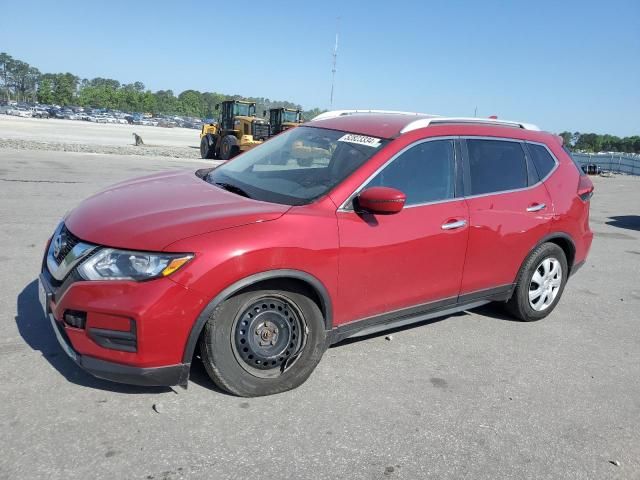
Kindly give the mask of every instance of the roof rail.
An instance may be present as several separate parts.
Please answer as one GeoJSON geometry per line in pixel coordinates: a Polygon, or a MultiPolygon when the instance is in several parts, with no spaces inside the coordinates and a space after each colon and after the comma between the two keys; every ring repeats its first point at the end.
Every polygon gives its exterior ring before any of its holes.
{"type": "Polygon", "coordinates": [[[400,133],[404,133],[437,124],[449,124],[453,123],[460,124],[471,124],[488,125],[513,127],[528,130],[540,131],[539,127],[535,125],[527,123],[513,121],[473,117],[434,117],[430,118],[424,118],[415,120],[404,126],[400,133]]]}
{"type": "Polygon", "coordinates": [[[313,121],[318,120],[323,120],[347,115],[360,114],[394,114],[411,115],[420,116],[435,117],[435,115],[425,114],[426,113],[412,112],[397,111],[387,110],[371,110],[367,109],[363,110],[352,109],[350,110],[337,110],[325,112],[320,114],[312,119],[313,121]]]}

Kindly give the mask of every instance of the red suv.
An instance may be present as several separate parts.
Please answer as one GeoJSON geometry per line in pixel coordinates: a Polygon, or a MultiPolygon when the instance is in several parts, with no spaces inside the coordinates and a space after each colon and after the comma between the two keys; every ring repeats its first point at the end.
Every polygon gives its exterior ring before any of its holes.
{"type": "Polygon", "coordinates": [[[566,153],[557,137],[529,125],[513,122],[395,113],[342,112],[325,113],[321,118],[281,134],[215,169],[157,174],[120,183],[85,200],[60,223],[47,246],[40,277],[41,300],[62,347],[77,364],[99,378],[142,385],[186,385],[194,352],[198,347],[207,371],[217,386],[240,396],[256,396],[285,391],[305,382],[329,345],[341,340],[460,311],[494,301],[503,302],[515,317],[526,322],[546,317],[557,305],[567,280],[585,261],[593,237],[589,225],[589,200],[594,187],[566,153]]]}

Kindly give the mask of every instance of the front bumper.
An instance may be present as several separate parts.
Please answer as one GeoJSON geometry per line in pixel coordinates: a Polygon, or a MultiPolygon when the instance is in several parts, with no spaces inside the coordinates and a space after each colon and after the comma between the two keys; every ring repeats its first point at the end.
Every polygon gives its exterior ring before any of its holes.
{"type": "MultiPolygon", "coordinates": [[[[148,367],[137,366],[114,362],[81,353],[75,349],[63,323],[57,320],[53,310],[57,307],[53,304],[54,290],[45,274],[39,274],[39,297],[45,316],[50,322],[56,337],[61,347],[69,357],[79,366],[96,377],[116,382],[145,386],[166,386],[179,385],[186,386],[189,377],[190,363],[182,363],[148,367]]],[[[79,338],[79,332],[75,329],[69,329],[75,338],[79,338]]],[[[112,351],[117,355],[135,355],[137,354],[112,351]]],[[[96,346],[96,350],[107,350],[96,346]]]]}

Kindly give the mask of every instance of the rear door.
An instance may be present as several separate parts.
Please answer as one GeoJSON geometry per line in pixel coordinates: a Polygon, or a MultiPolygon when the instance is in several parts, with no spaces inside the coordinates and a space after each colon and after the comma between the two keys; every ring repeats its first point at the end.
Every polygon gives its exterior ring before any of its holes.
{"type": "Polygon", "coordinates": [[[477,296],[509,290],[525,257],[549,231],[553,213],[553,206],[546,188],[539,178],[522,142],[510,139],[470,137],[462,141],[466,200],[469,210],[469,239],[461,289],[461,302],[477,296]]]}
{"type": "Polygon", "coordinates": [[[377,186],[393,187],[405,193],[407,201],[402,212],[390,215],[375,215],[355,212],[349,202],[337,212],[340,241],[339,264],[339,293],[341,309],[337,322],[364,318],[392,311],[438,301],[438,307],[455,303],[458,296],[467,241],[467,208],[461,192],[457,190],[455,139],[448,138],[419,142],[408,147],[393,158],[359,190],[377,186]]]}

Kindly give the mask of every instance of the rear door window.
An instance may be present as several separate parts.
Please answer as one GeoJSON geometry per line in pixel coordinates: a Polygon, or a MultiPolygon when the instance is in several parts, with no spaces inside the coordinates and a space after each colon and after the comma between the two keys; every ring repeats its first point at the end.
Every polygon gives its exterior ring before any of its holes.
{"type": "Polygon", "coordinates": [[[544,179],[551,171],[554,167],[556,163],[554,159],[545,147],[541,145],[528,143],[528,147],[531,154],[531,158],[533,162],[540,179],[544,179]]]}
{"type": "Polygon", "coordinates": [[[516,141],[477,139],[466,139],[467,145],[470,180],[470,195],[476,195],[500,192],[519,189],[527,187],[528,181],[526,158],[521,143],[516,141]]]}
{"type": "Polygon", "coordinates": [[[416,205],[449,199],[455,196],[455,160],[453,144],[453,140],[435,140],[421,143],[410,148],[401,154],[381,171],[368,183],[367,187],[385,186],[397,189],[406,194],[406,205],[416,205]]]}

